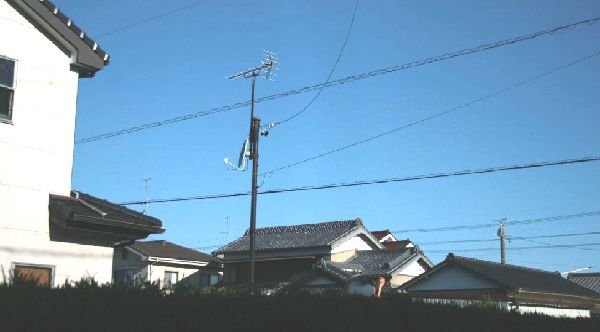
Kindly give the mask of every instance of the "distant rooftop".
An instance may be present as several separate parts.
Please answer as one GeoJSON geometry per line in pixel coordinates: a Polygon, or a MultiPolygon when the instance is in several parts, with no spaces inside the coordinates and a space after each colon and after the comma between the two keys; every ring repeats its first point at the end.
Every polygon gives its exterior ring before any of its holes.
{"type": "Polygon", "coordinates": [[[209,262],[220,263],[220,259],[207,254],[163,240],[156,240],[154,241],[135,242],[131,247],[148,256],[164,258],[171,258],[181,260],[192,261],[209,262]]]}
{"type": "MultiPolygon", "coordinates": [[[[337,221],[309,224],[260,228],[256,229],[255,237],[256,245],[256,250],[282,249],[312,247],[327,246],[358,228],[364,228],[361,220],[357,218],[352,220],[337,221]]],[[[240,252],[249,251],[249,237],[247,230],[243,236],[219,249],[213,253],[220,254],[230,252],[240,252]]]]}
{"type": "Polygon", "coordinates": [[[559,294],[570,295],[592,298],[597,298],[599,294],[590,290],[564,278],[557,272],[550,272],[542,270],[513,265],[480,260],[472,258],[457,256],[451,253],[442,264],[449,262],[453,262],[486,278],[497,282],[508,288],[559,294]]]}
{"type": "Polygon", "coordinates": [[[580,285],[593,291],[600,294],[600,272],[593,273],[570,273],[568,276],[568,280],[580,285]]]}

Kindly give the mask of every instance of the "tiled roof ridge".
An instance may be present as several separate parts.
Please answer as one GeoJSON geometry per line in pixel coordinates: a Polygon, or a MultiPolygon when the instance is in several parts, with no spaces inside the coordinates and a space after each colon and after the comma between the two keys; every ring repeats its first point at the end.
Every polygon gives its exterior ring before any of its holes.
{"type": "MultiPolygon", "coordinates": [[[[344,227],[362,225],[362,222],[360,218],[355,218],[357,219],[338,221],[333,221],[320,223],[308,224],[295,225],[283,226],[276,226],[260,228],[256,229],[255,235],[264,235],[286,233],[298,233],[310,230],[331,229],[340,227],[344,227]]],[[[247,229],[243,236],[247,236],[250,232],[247,229]]]]}
{"type": "Polygon", "coordinates": [[[454,261],[460,263],[460,260],[476,262],[493,265],[501,267],[508,267],[526,271],[528,271],[560,276],[560,272],[555,272],[539,269],[528,267],[516,265],[508,264],[504,264],[496,262],[477,259],[475,258],[454,255],[452,252],[448,256],[454,261]]]}
{"type": "Polygon", "coordinates": [[[600,277],[600,272],[572,272],[567,275],[574,277],[591,277],[589,276],[597,277],[595,276],[600,277]]]}
{"type": "Polygon", "coordinates": [[[106,51],[105,51],[80,28],[74,24],[73,20],[71,19],[62,12],[59,9],[55,4],[48,0],[39,0],[40,2],[74,33],[99,56],[103,59],[104,64],[106,65],[110,62],[110,57],[106,51]]]}

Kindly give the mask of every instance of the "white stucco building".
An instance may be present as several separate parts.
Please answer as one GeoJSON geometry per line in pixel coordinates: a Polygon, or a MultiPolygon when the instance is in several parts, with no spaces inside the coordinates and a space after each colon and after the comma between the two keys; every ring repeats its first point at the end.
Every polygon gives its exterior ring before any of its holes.
{"type": "Polygon", "coordinates": [[[101,282],[110,282],[113,251],[114,245],[163,231],[159,220],[143,216],[92,196],[73,192],[71,186],[78,79],[91,77],[108,64],[109,56],[51,2],[42,0],[0,0],[0,273],[0,281],[11,273],[34,277],[44,284],[57,285],[67,279],[74,280],[88,275],[101,282]]]}

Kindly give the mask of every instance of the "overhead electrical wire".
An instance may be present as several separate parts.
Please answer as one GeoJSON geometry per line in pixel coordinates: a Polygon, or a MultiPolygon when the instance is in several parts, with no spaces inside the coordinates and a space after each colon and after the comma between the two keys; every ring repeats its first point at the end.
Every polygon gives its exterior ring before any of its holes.
{"type": "Polygon", "coordinates": [[[110,35],[125,31],[144,24],[160,19],[173,14],[179,12],[195,7],[208,1],[209,0],[202,0],[200,1],[196,1],[187,5],[173,9],[139,21],[129,24],[123,26],[112,30],[101,33],[95,36],[95,39],[100,39],[110,35]]]}
{"type": "MultiPolygon", "coordinates": [[[[518,250],[547,249],[553,249],[572,248],[594,246],[600,246],[600,242],[593,242],[595,243],[572,244],[561,244],[545,245],[537,246],[515,247],[507,247],[506,249],[507,251],[518,250]]],[[[465,249],[441,250],[443,249],[428,250],[427,253],[435,253],[458,252],[473,252],[496,251],[500,250],[497,248],[469,248],[465,249]]]]}
{"type": "MultiPolygon", "coordinates": [[[[516,237],[512,236],[514,237],[509,237],[506,239],[511,240],[519,240],[534,243],[546,245],[555,245],[555,244],[543,241],[533,240],[526,237],[516,237]]],[[[598,251],[598,248],[590,248],[582,246],[576,246],[571,248],[587,251],[598,251]]],[[[572,246],[567,246],[570,247],[572,246]]]]}
{"type": "MultiPolygon", "coordinates": [[[[368,185],[392,183],[452,177],[459,176],[500,172],[564,165],[584,163],[599,161],[600,155],[593,157],[589,157],[542,162],[526,164],[492,167],[488,168],[474,169],[443,173],[437,173],[404,177],[357,181],[342,183],[336,183],[317,185],[313,185],[291,188],[271,189],[257,192],[260,195],[277,194],[289,192],[310,191],[354,187],[368,185]]],[[[237,192],[239,193],[219,194],[184,197],[160,199],[154,199],[139,201],[132,201],[119,203],[124,206],[180,202],[186,201],[203,200],[248,196],[251,192],[237,192]]],[[[393,232],[418,231],[427,231],[418,229],[416,230],[402,230],[393,232]]],[[[515,223],[513,222],[508,222],[504,224],[515,223]]],[[[600,210],[596,212],[600,215],[600,210]]]]}
{"type": "MultiPolygon", "coordinates": [[[[259,103],[318,90],[322,88],[326,88],[395,72],[416,67],[447,60],[466,55],[510,45],[537,38],[541,36],[550,35],[560,31],[572,29],[585,24],[593,24],[600,20],[600,16],[560,26],[504,40],[484,44],[476,47],[463,49],[459,51],[451,52],[434,57],[425,58],[407,63],[384,68],[360,74],[354,75],[323,83],[307,86],[300,88],[255,99],[255,103],[259,103]]],[[[159,121],[144,124],[124,129],[76,140],[74,144],[82,144],[110,138],[149,129],[172,124],[196,118],[237,109],[251,104],[250,100],[224,106],[216,107],[209,110],[191,113],[159,121]]]]}
{"type": "Polygon", "coordinates": [[[339,51],[336,60],[327,77],[324,83],[310,101],[301,109],[297,112],[285,119],[274,123],[268,126],[273,127],[278,126],[287,122],[297,117],[309,109],[312,104],[316,101],[323,91],[325,87],[325,84],[329,83],[340,61],[346,47],[354,25],[355,20],[358,7],[359,0],[356,0],[350,24],[348,29],[344,40],[342,46],[339,51]]]}
{"type": "MultiPolygon", "coordinates": [[[[507,236],[507,240],[517,239],[518,240],[527,240],[543,238],[575,237],[580,236],[600,235],[600,230],[595,232],[574,233],[560,234],[547,235],[537,236],[507,236]]],[[[490,238],[488,239],[472,239],[450,240],[435,241],[423,242],[419,242],[419,245],[432,245],[447,244],[468,243],[491,242],[499,241],[499,238],[490,238]]],[[[548,245],[549,243],[539,243],[548,245]]],[[[494,224],[497,226],[499,224],[494,224]]]]}
{"type": "MultiPolygon", "coordinates": [[[[500,240],[497,238],[489,239],[475,239],[453,240],[440,241],[424,242],[418,242],[419,246],[443,244],[473,243],[488,242],[495,242],[500,240]]],[[[512,238],[514,239],[525,240],[540,238],[573,237],[580,236],[599,235],[600,232],[585,232],[583,233],[576,233],[558,234],[538,236],[515,237],[508,237],[509,241],[512,238]]],[[[221,247],[225,246],[227,244],[219,244],[215,245],[211,245],[192,248],[199,250],[204,250],[221,247]]],[[[547,245],[555,245],[550,243],[540,243],[547,245]]],[[[579,247],[575,247],[578,249],[583,249],[579,247]]]]}
{"type": "Polygon", "coordinates": [[[594,53],[576,60],[569,63],[545,72],[507,87],[488,94],[457,106],[421,119],[380,133],[358,141],[348,144],[339,147],[283,166],[262,173],[263,176],[270,175],[283,170],[287,169],[321,158],[355,147],[397,132],[449,114],[459,111],[472,105],[489,99],[540,79],[590,59],[596,56],[600,55],[600,51],[594,53]]]}
{"type": "MultiPolygon", "coordinates": [[[[503,221],[503,225],[520,225],[540,223],[559,221],[567,220],[586,217],[600,216],[600,210],[592,211],[568,215],[556,216],[533,219],[503,221]]],[[[423,233],[436,232],[441,232],[461,230],[470,230],[494,227],[499,227],[499,222],[489,223],[469,225],[457,225],[433,228],[427,228],[405,229],[391,231],[391,233],[406,233],[419,232],[423,233]]]]}

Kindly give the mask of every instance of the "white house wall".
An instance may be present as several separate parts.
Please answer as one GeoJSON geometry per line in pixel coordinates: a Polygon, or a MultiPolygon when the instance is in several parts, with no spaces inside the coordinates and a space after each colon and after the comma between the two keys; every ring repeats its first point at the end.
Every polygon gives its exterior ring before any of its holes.
{"type": "Polygon", "coordinates": [[[425,272],[425,268],[419,262],[419,258],[416,258],[406,264],[401,268],[394,272],[394,274],[398,274],[408,276],[415,277],[420,275],[425,272]]]}
{"type": "Polygon", "coordinates": [[[183,279],[188,278],[184,283],[191,286],[200,286],[201,278],[206,278],[211,273],[197,273],[200,271],[199,268],[191,268],[160,265],[156,263],[149,262],[148,268],[149,280],[153,282],[159,281],[161,287],[164,287],[164,278],[165,272],[178,272],[178,282],[182,281],[183,279]]]}
{"type": "Polygon", "coordinates": [[[410,291],[450,290],[481,289],[497,288],[497,285],[455,266],[446,266],[428,276],[428,278],[420,280],[419,282],[409,288],[410,291]]]}
{"type": "Polygon", "coordinates": [[[425,268],[419,262],[419,258],[416,258],[411,261],[407,263],[401,268],[393,272],[392,275],[391,283],[393,287],[397,287],[418,276],[425,272],[425,268]]]}
{"type": "Polygon", "coordinates": [[[54,284],[60,284],[65,278],[78,279],[87,275],[94,276],[99,282],[111,282],[112,248],[53,242],[49,241],[49,193],[70,195],[78,75],[70,70],[71,59],[4,1],[0,2],[0,56],[16,60],[14,101],[12,115],[12,124],[0,123],[0,267],[7,275],[14,263],[22,263],[46,265],[54,268],[54,284]]]}
{"type": "Polygon", "coordinates": [[[331,254],[352,250],[373,250],[372,246],[363,238],[363,235],[357,235],[342,243],[336,247],[332,249],[331,254]]]}
{"type": "Polygon", "coordinates": [[[570,318],[590,318],[590,310],[586,309],[557,308],[547,307],[525,306],[521,305],[514,311],[524,314],[541,314],[555,317],[570,318]]]}

